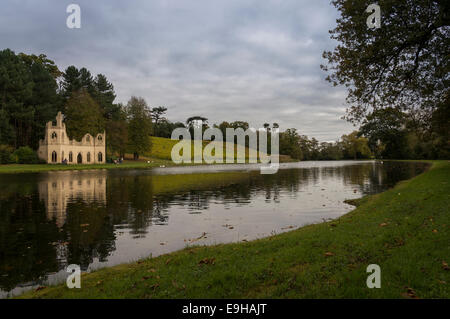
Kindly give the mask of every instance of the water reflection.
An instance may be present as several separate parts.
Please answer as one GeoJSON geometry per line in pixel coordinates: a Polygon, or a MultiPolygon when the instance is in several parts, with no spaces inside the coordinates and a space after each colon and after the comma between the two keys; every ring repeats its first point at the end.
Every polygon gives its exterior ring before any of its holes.
{"type": "Polygon", "coordinates": [[[39,199],[43,201],[46,208],[47,218],[51,220],[55,219],[58,227],[62,227],[65,223],[67,206],[68,202],[80,201],[89,204],[94,202],[106,204],[106,171],[99,172],[92,176],[92,174],[84,172],[74,172],[66,171],[64,172],[56,172],[43,174],[42,180],[38,182],[38,187],[39,199]]]}
{"type": "Polygon", "coordinates": [[[183,248],[191,244],[208,244],[253,239],[329,218],[335,218],[352,209],[343,200],[381,191],[401,180],[411,177],[424,170],[425,165],[416,163],[336,162],[302,163],[284,164],[276,175],[261,175],[258,170],[248,170],[249,166],[186,167],[161,170],[92,171],[55,172],[0,176],[0,288],[0,297],[6,297],[9,290],[15,293],[39,283],[53,283],[63,280],[66,275],[64,268],[69,264],[78,264],[85,270],[131,261],[151,254],[154,256],[183,248]]]}

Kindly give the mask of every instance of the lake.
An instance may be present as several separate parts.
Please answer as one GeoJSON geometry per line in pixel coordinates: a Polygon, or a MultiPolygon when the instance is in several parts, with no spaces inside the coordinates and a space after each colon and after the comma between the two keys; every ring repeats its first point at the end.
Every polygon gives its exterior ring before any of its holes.
{"type": "Polygon", "coordinates": [[[40,285],[54,284],[65,281],[67,264],[79,264],[83,272],[179,250],[191,245],[207,245],[251,240],[276,234],[310,224],[336,218],[354,209],[343,201],[384,191],[401,180],[408,179],[424,171],[428,164],[411,162],[342,161],[280,163],[280,170],[275,175],[260,175],[259,165],[220,165],[130,170],[106,170],[60,171],[26,174],[0,175],[0,298],[11,296],[40,285]]]}

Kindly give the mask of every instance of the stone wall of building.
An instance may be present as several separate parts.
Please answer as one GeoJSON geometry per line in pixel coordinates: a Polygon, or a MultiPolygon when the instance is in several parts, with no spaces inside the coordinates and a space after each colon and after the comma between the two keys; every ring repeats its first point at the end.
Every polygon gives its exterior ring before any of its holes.
{"type": "Polygon", "coordinates": [[[66,159],[68,164],[90,164],[105,163],[106,157],[106,149],[105,144],[106,140],[106,136],[105,132],[98,134],[94,137],[88,133],[84,135],[81,141],[71,140],[67,135],[65,123],[63,123],[63,115],[59,111],[56,120],[56,125],[53,125],[52,121],[48,122],[45,129],[45,135],[44,139],[39,141],[39,145],[38,154],[39,158],[45,160],[47,163],[52,164],[62,163],[62,161],[66,159]]]}

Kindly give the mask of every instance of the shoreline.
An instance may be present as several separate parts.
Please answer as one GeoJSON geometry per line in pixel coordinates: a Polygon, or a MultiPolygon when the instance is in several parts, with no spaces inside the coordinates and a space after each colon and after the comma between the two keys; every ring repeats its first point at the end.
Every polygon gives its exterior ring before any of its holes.
{"type": "Polygon", "coordinates": [[[82,289],[68,289],[62,284],[24,293],[19,298],[247,298],[329,298],[333,296],[356,298],[408,298],[406,287],[414,289],[414,294],[424,298],[450,297],[450,291],[446,283],[450,281],[450,274],[442,266],[449,261],[450,247],[445,245],[449,237],[449,218],[445,208],[450,206],[449,194],[450,165],[448,161],[432,161],[433,165],[425,172],[409,180],[400,182],[393,188],[379,194],[363,197],[355,209],[333,221],[305,226],[285,233],[253,241],[206,246],[195,246],[153,258],[147,258],[137,262],[104,268],[82,275],[82,289]],[[365,267],[372,263],[381,264],[384,289],[368,289],[365,285],[366,276],[365,267]],[[424,268],[428,272],[426,277],[423,273],[424,268]]]}
{"type": "MultiPolygon", "coordinates": [[[[174,164],[171,160],[155,158],[147,158],[151,162],[141,161],[134,161],[126,160],[121,164],[108,163],[106,164],[73,164],[69,165],[57,164],[4,164],[0,165],[0,176],[4,174],[13,174],[34,173],[56,171],[68,171],[91,170],[97,170],[104,169],[108,170],[119,169],[145,169],[154,168],[177,167],[186,167],[193,166],[191,167],[218,165],[230,165],[237,164],[241,165],[254,164],[252,163],[211,163],[213,164],[205,163],[192,163],[174,164]]],[[[317,162],[328,162],[355,161],[353,160],[335,160],[299,161],[284,157],[280,157],[280,164],[286,163],[317,162]]],[[[354,160],[357,161],[377,161],[377,159],[366,159],[364,160],[354,160]]],[[[426,160],[416,160],[419,162],[431,162],[426,160]]]]}

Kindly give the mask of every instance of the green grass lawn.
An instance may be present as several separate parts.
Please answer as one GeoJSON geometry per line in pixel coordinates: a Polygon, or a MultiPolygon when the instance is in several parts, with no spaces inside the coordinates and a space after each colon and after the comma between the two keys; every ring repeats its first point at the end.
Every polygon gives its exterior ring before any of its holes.
{"type": "MultiPolygon", "coordinates": [[[[143,155],[150,157],[162,159],[171,160],[171,153],[173,146],[180,142],[179,140],[174,140],[166,138],[156,137],[150,137],[152,146],[151,151],[143,155]]],[[[226,154],[226,147],[227,143],[223,141],[223,155],[224,161],[226,154]]],[[[249,158],[249,149],[245,147],[245,158],[247,162],[249,158]]],[[[194,155],[194,145],[191,141],[191,159],[194,155]]],[[[208,145],[211,141],[202,141],[202,148],[204,149],[206,145],[208,145]]],[[[237,158],[237,148],[238,147],[234,146],[234,157],[237,158]]]]}
{"type": "Polygon", "coordinates": [[[255,241],[213,246],[187,248],[177,252],[128,264],[121,265],[82,275],[81,289],[69,289],[64,285],[44,288],[24,294],[24,298],[248,298],[450,298],[450,213],[450,163],[446,161],[436,161],[430,170],[411,180],[402,182],[391,190],[357,201],[359,207],[335,221],[307,226],[293,231],[255,241]],[[381,268],[381,289],[369,289],[366,285],[366,267],[370,264],[378,264],[381,268]]]}
{"type": "Polygon", "coordinates": [[[0,165],[0,174],[11,173],[27,173],[47,171],[66,170],[78,170],[101,169],[110,169],[143,168],[158,167],[161,165],[169,166],[167,165],[173,165],[173,162],[165,160],[157,159],[151,159],[150,164],[145,161],[125,161],[121,164],[84,164],[74,165],[52,164],[16,164],[0,165]]]}

